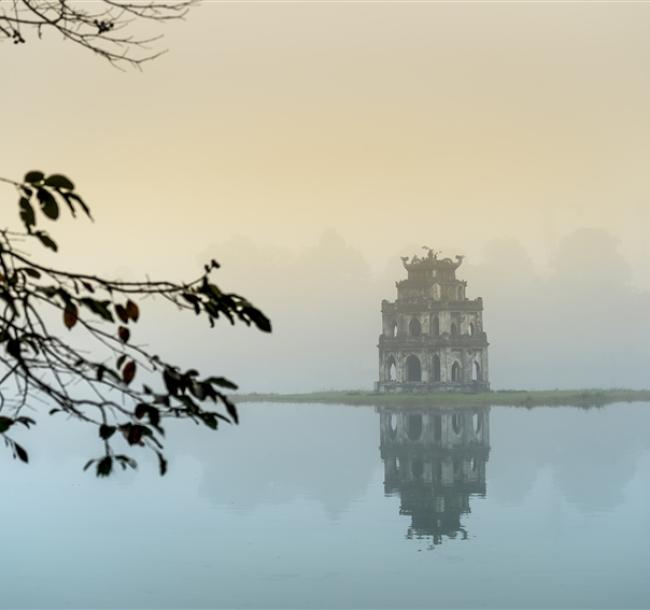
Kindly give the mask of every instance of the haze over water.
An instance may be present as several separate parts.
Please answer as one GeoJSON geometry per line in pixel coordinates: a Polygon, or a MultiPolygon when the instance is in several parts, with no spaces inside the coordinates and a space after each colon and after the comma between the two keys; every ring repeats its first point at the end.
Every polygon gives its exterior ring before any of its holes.
{"type": "Polygon", "coordinates": [[[650,405],[612,405],[601,409],[551,408],[490,408],[485,414],[490,436],[486,462],[473,461],[477,446],[472,433],[453,448],[454,480],[426,482],[429,465],[444,463],[446,452],[409,439],[399,444],[401,476],[386,475],[387,437],[380,432],[380,414],[370,406],[242,405],[243,426],[211,433],[191,427],[170,441],[171,469],[166,478],[157,478],[155,464],[143,462],[139,472],[100,481],[80,470],[93,439],[70,437],[63,443],[53,423],[29,435],[35,450],[31,466],[8,462],[4,468],[5,496],[0,515],[5,527],[0,568],[3,578],[2,608],[634,608],[648,608],[650,593],[646,567],[650,558],[650,437],[650,405]]]}

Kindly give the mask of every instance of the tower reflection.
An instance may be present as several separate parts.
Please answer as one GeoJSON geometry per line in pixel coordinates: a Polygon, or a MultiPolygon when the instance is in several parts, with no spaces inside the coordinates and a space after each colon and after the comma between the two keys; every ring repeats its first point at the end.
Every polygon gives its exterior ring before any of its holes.
{"type": "Polygon", "coordinates": [[[470,512],[470,497],[486,495],[486,465],[489,454],[489,407],[469,408],[441,408],[421,410],[380,407],[380,450],[385,472],[384,487],[386,495],[400,495],[400,514],[411,516],[411,524],[407,532],[407,538],[431,538],[433,545],[440,544],[444,537],[455,538],[460,535],[464,540],[468,535],[461,522],[461,516],[470,512]]]}

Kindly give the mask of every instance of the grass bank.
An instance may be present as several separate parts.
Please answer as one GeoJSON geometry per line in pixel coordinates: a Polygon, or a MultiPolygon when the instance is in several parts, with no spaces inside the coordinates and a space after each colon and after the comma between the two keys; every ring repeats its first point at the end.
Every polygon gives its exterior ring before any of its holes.
{"type": "Polygon", "coordinates": [[[650,401],[650,390],[606,389],[586,389],[584,390],[554,390],[534,391],[504,390],[479,393],[442,393],[416,394],[388,394],[363,391],[335,391],[293,394],[245,394],[233,396],[237,402],[323,403],[359,406],[424,407],[438,407],[451,406],[455,407],[494,406],[532,407],[545,406],[565,406],[592,407],[621,402],[650,401]]]}

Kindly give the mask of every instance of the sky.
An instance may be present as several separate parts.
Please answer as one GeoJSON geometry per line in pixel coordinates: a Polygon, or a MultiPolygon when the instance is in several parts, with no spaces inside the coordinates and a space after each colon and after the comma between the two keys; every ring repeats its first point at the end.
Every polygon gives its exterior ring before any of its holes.
{"type": "MultiPolygon", "coordinates": [[[[650,5],[641,3],[333,3],[224,3],[205,1],[182,22],[164,25],[166,54],[140,71],[119,71],[50,34],[25,45],[0,45],[2,134],[1,175],[18,178],[29,168],[69,174],[94,210],[96,222],[66,221],[50,230],[63,244],[56,264],[127,277],[156,276],[193,277],[203,260],[215,257],[225,266],[218,279],[254,299],[276,321],[273,338],[255,338],[248,332],[218,331],[217,340],[203,339],[205,328],[169,323],[172,338],[159,340],[170,349],[181,346],[186,333],[196,339],[191,352],[233,373],[248,389],[281,391],[368,386],[376,376],[376,340],[380,328],[379,301],[394,298],[394,281],[402,278],[398,258],[429,245],[448,253],[468,255],[460,276],[469,280],[468,296],[484,296],[494,386],[644,385],[649,360],[642,348],[650,330],[646,294],[650,289],[649,198],[650,98],[650,5]],[[534,326],[530,341],[522,348],[521,332],[534,326]]],[[[14,192],[3,190],[5,205],[13,205],[14,192]]]]}

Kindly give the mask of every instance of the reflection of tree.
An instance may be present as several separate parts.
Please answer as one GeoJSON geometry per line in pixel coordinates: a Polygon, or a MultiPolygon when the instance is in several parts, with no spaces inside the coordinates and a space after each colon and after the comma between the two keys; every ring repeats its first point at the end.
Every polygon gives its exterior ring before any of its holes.
{"type": "Polygon", "coordinates": [[[489,407],[473,409],[466,408],[426,410],[419,411],[399,409],[379,408],[380,420],[380,450],[385,472],[385,494],[390,495],[399,494],[401,500],[400,513],[411,516],[411,523],[406,538],[431,538],[434,544],[440,544],[444,536],[454,539],[459,533],[464,539],[468,536],[461,523],[461,515],[470,513],[470,496],[475,495],[485,496],[485,470],[489,452],[489,407]]]}

